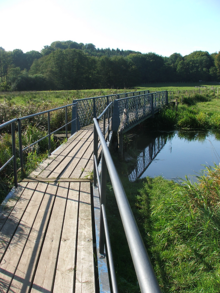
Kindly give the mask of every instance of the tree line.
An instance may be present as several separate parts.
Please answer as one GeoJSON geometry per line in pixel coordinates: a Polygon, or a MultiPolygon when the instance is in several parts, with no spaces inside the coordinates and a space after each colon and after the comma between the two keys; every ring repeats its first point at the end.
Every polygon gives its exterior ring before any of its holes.
{"type": "Polygon", "coordinates": [[[148,83],[161,82],[188,82],[209,81],[220,81],[220,52],[211,54],[203,51],[196,51],[188,55],[184,56],[178,53],[174,53],[169,57],[165,57],[152,53],[142,54],[142,53],[129,50],[111,49],[98,49],[92,44],[86,44],[69,41],[63,42],[58,41],[44,47],[41,52],[35,51],[24,53],[19,48],[9,52],[0,47],[0,91],[42,90],[62,90],[81,89],[104,88],[127,88],[148,83]]]}

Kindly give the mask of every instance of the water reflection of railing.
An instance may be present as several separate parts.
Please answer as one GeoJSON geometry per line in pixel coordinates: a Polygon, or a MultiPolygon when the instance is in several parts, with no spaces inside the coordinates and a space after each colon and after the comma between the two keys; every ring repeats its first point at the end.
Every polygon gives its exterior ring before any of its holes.
{"type": "Polygon", "coordinates": [[[166,138],[161,136],[162,137],[158,137],[152,142],[138,155],[137,160],[136,166],[134,170],[132,171],[128,177],[129,177],[129,181],[133,182],[142,176],[142,175],[151,163],[156,157],[158,153],[159,153],[166,143],[166,138]]]}

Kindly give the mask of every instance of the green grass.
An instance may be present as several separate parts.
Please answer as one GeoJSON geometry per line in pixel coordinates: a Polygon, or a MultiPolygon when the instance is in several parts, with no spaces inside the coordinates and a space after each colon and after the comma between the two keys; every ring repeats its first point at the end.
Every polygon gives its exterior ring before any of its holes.
{"type": "Polygon", "coordinates": [[[41,105],[43,103],[47,103],[48,107],[52,108],[55,106],[60,106],[72,103],[73,100],[78,99],[105,95],[132,91],[136,89],[98,89],[96,90],[80,90],[58,91],[47,91],[25,92],[0,92],[0,104],[5,102],[9,102],[13,105],[25,106],[32,103],[41,105]]]}
{"type": "MultiPolygon", "coordinates": [[[[34,170],[36,169],[40,162],[44,160],[48,155],[48,138],[42,139],[40,142],[24,151],[23,152],[23,158],[25,166],[22,174],[20,164],[19,150],[18,139],[18,133],[16,133],[16,159],[18,171],[18,182],[24,177],[30,174],[34,170]]],[[[13,160],[1,171],[0,176],[0,203],[2,202],[8,193],[14,185],[13,160]]],[[[22,134],[22,144],[23,148],[27,147],[27,146],[45,136],[47,133],[46,131],[35,126],[28,125],[23,131],[22,134]]],[[[2,166],[9,160],[12,155],[12,146],[11,135],[7,133],[0,135],[0,166],[2,166]]],[[[53,135],[51,137],[51,152],[60,145],[61,141],[55,139],[53,135]]]]}
{"type": "Polygon", "coordinates": [[[214,94],[208,94],[204,95],[197,94],[189,96],[183,96],[177,100],[179,101],[178,107],[170,105],[168,107],[161,110],[159,115],[155,115],[155,118],[146,121],[146,127],[150,128],[165,129],[204,129],[202,130],[211,129],[219,129],[220,125],[220,99],[214,94]]]}
{"type": "MultiPolygon", "coordinates": [[[[159,283],[162,292],[219,292],[220,280],[220,267],[219,263],[220,253],[220,185],[220,167],[215,165],[215,168],[206,168],[206,176],[202,175],[199,179],[199,184],[192,184],[186,179],[181,185],[165,179],[161,177],[153,178],[147,178],[133,183],[129,182],[127,178],[122,178],[123,185],[131,206],[147,249],[159,283]]],[[[111,240],[112,244],[117,277],[120,292],[140,292],[131,261],[127,245],[120,221],[115,200],[110,187],[109,187],[107,200],[108,210],[108,217],[110,224],[111,240]]]]}
{"type": "MultiPolygon", "coordinates": [[[[200,82],[196,83],[154,83],[144,84],[143,86],[144,90],[145,88],[150,90],[151,91],[161,91],[165,90],[177,92],[178,91],[186,92],[184,91],[202,90],[200,91],[212,90],[212,88],[219,88],[219,95],[220,93],[220,85],[218,81],[217,83],[211,82],[205,82],[199,83],[200,82]]],[[[138,87],[138,89],[142,90],[142,87],[138,87]]]]}

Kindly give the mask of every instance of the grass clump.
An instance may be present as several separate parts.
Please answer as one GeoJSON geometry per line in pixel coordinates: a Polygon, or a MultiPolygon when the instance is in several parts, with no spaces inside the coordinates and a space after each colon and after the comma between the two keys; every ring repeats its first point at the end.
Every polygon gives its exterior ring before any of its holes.
{"type": "Polygon", "coordinates": [[[217,98],[213,98],[209,95],[204,95],[196,94],[190,97],[186,96],[183,98],[179,98],[179,102],[178,107],[170,105],[160,111],[159,115],[155,115],[155,117],[146,121],[146,126],[151,128],[162,129],[185,129],[183,128],[192,129],[200,129],[204,130],[209,129],[219,129],[220,123],[220,100],[217,98]]]}
{"type": "MultiPolygon", "coordinates": [[[[48,137],[42,140],[36,144],[23,151],[23,158],[25,166],[22,174],[20,167],[19,146],[18,134],[17,131],[15,135],[16,145],[16,160],[18,172],[17,173],[19,182],[24,176],[29,174],[37,167],[40,162],[48,156],[48,137]]],[[[14,185],[14,179],[13,160],[0,172],[0,204],[4,199],[5,197],[14,185]]],[[[36,126],[28,125],[22,132],[22,143],[23,149],[43,137],[47,135],[47,131],[44,129],[36,126]]],[[[3,166],[12,156],[12,141],[10,133],[5,133],[0,135],[0,166],[3,166]]],[[[56,141],[53,135],[51,137],[51,152],[61,143],[57,140],[56,141]]]]}
{"type": "MultiPolygon", "coordinates": [[[[193,184],[187,179],[180,184],[165,179],[161,177],[141,179],[135,183],[130,183],[127,179],[123,179],[123,184],[152,263],[162,292],[219,292],[220,280],[220,267],[219,263],[220,253],[220,244],[219,240],[220,234],[220,167],[216,165],[214,168],[206,168],[203,175],[198,178],[198,183],[193,184]]],[[[112,196],[108,194],[109,200],[109,214],[111,226],[111,230],[112,243],[120,292],[139,292],[139,290],[131,262],[124,234],[122,233],[115,203],[112,196]]]]}

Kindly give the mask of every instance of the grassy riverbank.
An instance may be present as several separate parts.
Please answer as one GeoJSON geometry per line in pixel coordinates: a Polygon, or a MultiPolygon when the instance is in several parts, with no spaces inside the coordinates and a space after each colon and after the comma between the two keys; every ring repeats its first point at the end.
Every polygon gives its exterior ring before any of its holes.
{"type": "MultiPolygon", "coordinates": [[[[126,175],[122,179],[124,187],[148,252],[162,291],[167,293],[176,292],[219,292],[220,268],[219,264],[220,250],[220,228],[219,224],[220,216],[220,167],[216,166],[211,169],[207,168],[199,179],[198,183],[192,184],[187,179],[180,184],[161,178],[148,178],[134,182],[129,182],[126,174],[127,166],[115,160],[121,175],[126,175]]],[[[220,126],[220,98],[214,93],[205,95],[196,94],[179,96],[178,101],[178,106],[169,106],[153,119],[147,121],[142,127],[158,129],[199,129],[204,130],[213,129],[218,130],[220,126]]],[[[115,263],[120,292],[140,292],[134,272],[124,234],[123,234],[115,201],[111,193],[110,188],[108,196],[109,216],[115,263]]]]}
{"type": "Polygon", "coordinates": [[[155,115],[155,119],[147,120],[145,124],[151,128],[166,129],[219,129],[220,125],[220,99],[217,95],[213,93],[212,95],[203,95],[197,94],[190,96],[183,96],[178,99],[178,107],[174,106],[169,106],[165,109],[161,110],[160,115],[155,115]]]}
{"type": "MultiPolygon", "coordinates": [[[[220,233],[220,207],[220,188],[219,184],[220,180],[220,166],[210,169],[206,168],[206,175],[199,177],[199,183],[192,185],[188,180],[184,181],[182,185],[166,180],[161,177],[153,178],[147,178],[133,183],[129,182],[127,178],[122,179],[124,187],[147,249],[158,280],[161,288],[162,292],[219,292],[220,268],[219,262],[220,252],[220,245],[219,241],[220,233]]],[[[119,292],[139,292],[139,290],[129,255],[126,241],[119,222],[117,207],[110,188],[109,187],[108,200],[108,205],[110,228],[111,233],[113,250],[115,253],[114,258],[119,288],[119,292]]]]}

